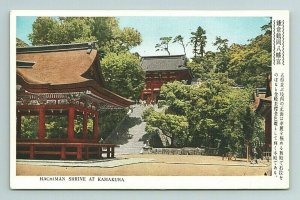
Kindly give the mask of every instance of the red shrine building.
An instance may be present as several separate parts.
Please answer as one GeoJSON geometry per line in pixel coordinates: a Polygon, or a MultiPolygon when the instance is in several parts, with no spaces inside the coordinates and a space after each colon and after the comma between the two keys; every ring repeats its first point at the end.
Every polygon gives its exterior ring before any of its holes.
{"type": "Polygon", "coordinates": [[[99,116],[99,111],[105,109],[123,109],[130,106],[133,102],[118,95],[106,89],[101,74],[101,70],[99,62],[99,57],[93,43],[82,43],[78,44],[72,44],[40,46],[17,48],[16,53],[16,76],[17,81],[16,86],[16,123],[17,157],[25,157],[33,159],[42,156],[55,156],[60,159],[88,159],[91,157],[101,158],[103,153],[110,157],[114,157],[114,149],[115,145],[109,144],[100,144],[99,116]],[[66,121],[65,134],[53,138],[47,129],[46,125],[46,121],[51,121],[51,116],[65,117],[61,119],[66,121]],[[25,116],[36,116],[38,119],[37,132],[34,137],[28,138],[22,133],[23,121],[25,116]],[[75,134],[75,120],[79,115],[82,119],[81,124],[81,134],[75,134]],[[92,130],[88,132],[88,120],[93,121],[92,130]]]}
{"type": "Polygon", "coordinates": [[[146,74],[145,87],[141,94],[141,100],[146,101],[147,104],[156,103],[157,99],[159,95],[161,86],[165,83],[169,82],[178,81],[182,81],[187,84],[191,84],[192,79],[192,75],[190,70],[186,66],[187,61],[185,55],[175,55],[171,56],[149,56],[141,58],[141,66],[143,70],[144,70],[146,74]]]}

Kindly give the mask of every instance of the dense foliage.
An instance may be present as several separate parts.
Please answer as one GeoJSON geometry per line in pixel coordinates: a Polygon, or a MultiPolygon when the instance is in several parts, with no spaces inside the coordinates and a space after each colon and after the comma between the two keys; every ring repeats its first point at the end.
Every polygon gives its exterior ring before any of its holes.
{"type": "Polygon", "coordinates": [[[110,53],[102,60],[101,64],[101,68],[103,72],[103,76],[108,89],[109,89],[124,97],[129,98],[134,100],[138,100],[140,95],[141,90],[144,88],[144,84],[145,76],[144,72],[140,66],[140,62],[138,57],[132,54],[127,52],[123,53],[118,54],[114,53],[110,53]]]}
{"type": "MultiPolygon", "coordinates": [[[[267,74],[272,70],[270,69],[272,56],[271,53],[271,23],[261,27],[264,33],[249,41],[249,44],[242,45],[238,44],[233,44],[229,47],[228,43],[229,41],[220,37],[216,37],[214,44],[218,50],[215,52],[210,51],[206,52],[203,50],[200,52],[202,48],[196,49],[197,44],[197,40],[193,39],[191,42],[195,49],[194,51],[198,52],[188,64],[192,71],[195,77],[201,80],[207,80],[210,76],[210,74],[217,73],[226,73],[229,79],[233,79],[236,85],[241,85],[245,87],[249,87],[253,88],[265,86],[265,79],[267,74]]],[[[198,41],[202,41],[199,38],[198,41]]],[[[194,35],[198,32],[197,30],[194,35]]]]}
{"type": "Polygon", "coordinates": [[[118,22],[117,18],[113,17],[61,17],[57,18],[49,17],[38,17],[34,23],[33,22],[32,33],[28,36],[33,45],[61,44],[65,44],[77,42],[82,42],[97,41],[97,47],[102,57],[107,53],[112,52],[128,51],[133,47],[139,45],[142,41],[140,33],[136,30],[132,28],[128,27],[121,29],[118,22]]]}
{"type": "Polygon", "coordinates": [[[188,122],[186,116],[182,115],[176,115],[163,112],[156,112],[152,110],[147,110],[144,115],[144,119],[147,123],[146,130],[149,133],[156,133],[156,128],[160,129],[164,135],[170,139],[170,146],[173,147],[180,146],[184,146],[187,134],[188,128],[188,122]]]}
{"type": "Polygon", "coordinates": [[[23,138],[27,138],[32,139],[37,138],[38,128],[38,116],[23,116],[21,119],[21,137],[23,138]]]}
{"type": "MultiPolygon", "coordinates": [[[[67,116],[55,116],[47,115],[46,118],[45,124],[46,138],[50,139],[51,138],[67,138],[67,120],[68,122],[67,116]]],[[[38,137],[37,135],[38,131],[38,116],[22,116],[21,131],[21,138],[34,139],[38,137]]],[[[81,115],[76,115],[74,121],[74,132],[75,138],[82,138],[83,136],[83,116],[81,115]]],[[[91,116],[89,116],[88,119],[87,123],[88,133],[88,138],[90,139],[92,138],[93,130],[93,120],[91,116]]]]}
{"type": "Polygon", "coordinates": [[[164,135],[172,139],[170,146],[182,147],[187,146],[213,148],[218,148],[220,154],[230,151],[242,153],[246,144],[250,144],[254,138],[262,138],[263,130],[261,118],[259,116],[255,116],[250,107],[250,91],[245,89],[232,86],[233,81],[225,82],[226,76],[220,75],[217,77],[203,82],[199,85],[188,86],[180,82],[166,83],[161,90],[161,96],[164,100],[159,103],[167,108],[162,112],[156,112],[153,110],[147,110],[144,114],[144,119],[147,123],[147,132],[157,132],[156,128],[160,129],[164,135]]]}

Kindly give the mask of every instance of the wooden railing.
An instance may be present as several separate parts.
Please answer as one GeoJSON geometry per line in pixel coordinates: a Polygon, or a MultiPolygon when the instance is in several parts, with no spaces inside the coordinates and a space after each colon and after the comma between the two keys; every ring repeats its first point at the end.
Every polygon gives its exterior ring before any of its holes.
{"type": "Polygon", "coordinates": [[[114,144],[109,144],[87,143],[79,143],[61,142],[57,143],[47,142],[17,142],[17,157],[24,155],[31,159],[36,159],[41,155],[48,156],[55,155],[62,160],[68,159],[72,159],[72,157],[78,160],[89,159],[92,157],[98,159],[103,158],[103,153],[108,158],[114,158],[115,147],[118,146],[114,144]]]}

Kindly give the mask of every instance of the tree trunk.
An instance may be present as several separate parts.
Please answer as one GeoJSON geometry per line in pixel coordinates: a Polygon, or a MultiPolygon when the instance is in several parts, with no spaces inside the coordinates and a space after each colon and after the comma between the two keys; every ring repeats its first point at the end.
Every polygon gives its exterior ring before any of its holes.
{"type": "Polygon", "coordinates": [[[169,56],[170,56],[170,53],[168,49],[166,50],[169,56]]]}
{"type": "Polygon", "coordinates": [[[185,46],[182,42],[182,46],[184,51],[184,55],[186,55],[186,51],[185,46]]]}
{"type": "Polygon", "coordinates": [[[249,162],[249,144],[247,144],[246,148],[247,150],[247,154],[246,152],[247,156],[247,162],[249,162]]]}
{"type": "Polygon", "coordinates": [[[172,134],[171,139],[171,147],[174,147],[174,144],[175,136],[176,135],[172,134]]]}

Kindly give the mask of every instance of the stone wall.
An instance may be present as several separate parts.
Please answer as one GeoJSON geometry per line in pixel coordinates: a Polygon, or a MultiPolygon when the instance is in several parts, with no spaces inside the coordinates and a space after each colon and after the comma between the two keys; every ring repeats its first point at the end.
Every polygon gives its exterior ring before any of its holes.
{"type": "Polygon", "coordinates": [[[176,155],[205,155],[205,149],[203,148],[190,148],[184,147],[186,148],[143,148],[143,154],[159,154],[176,155]]]}

